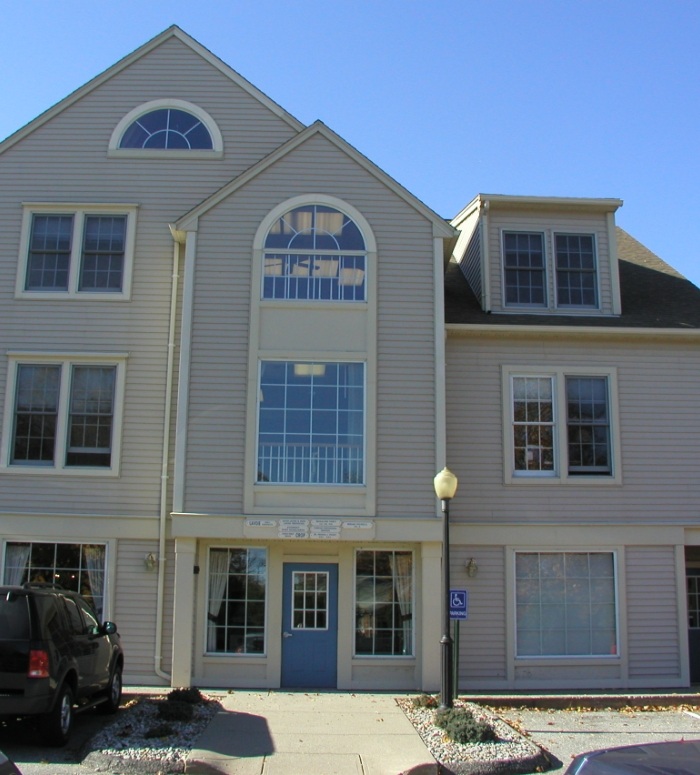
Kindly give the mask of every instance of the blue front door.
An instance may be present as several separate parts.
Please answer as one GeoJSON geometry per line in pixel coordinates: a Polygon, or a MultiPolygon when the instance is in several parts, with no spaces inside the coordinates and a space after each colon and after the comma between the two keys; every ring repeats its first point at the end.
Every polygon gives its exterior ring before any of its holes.
{"type": "Polygon", "coordinates": [[[281,685],[288,688],[337,688],[337,564],[285,563],[283,577],[283,616],[281,685]]]}

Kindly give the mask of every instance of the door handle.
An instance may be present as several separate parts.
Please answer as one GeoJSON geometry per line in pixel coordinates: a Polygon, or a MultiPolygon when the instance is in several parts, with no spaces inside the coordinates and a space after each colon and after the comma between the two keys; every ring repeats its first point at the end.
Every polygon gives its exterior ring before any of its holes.
{"type": "Polygon", "coordinates": [[[293,634],[285,631],[284,633],[283,631],[283,638],[289,638],[293,636],[293,634]]]}

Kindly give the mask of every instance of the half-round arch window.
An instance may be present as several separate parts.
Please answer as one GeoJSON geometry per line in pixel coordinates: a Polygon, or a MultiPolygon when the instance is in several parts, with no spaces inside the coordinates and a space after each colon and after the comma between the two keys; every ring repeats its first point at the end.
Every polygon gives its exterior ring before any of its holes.
{"type": "Polygon", "coordinates": [[[366,297],[366,267],[367,253],[364,238],[359,228],[349,216],[333,207],[317,204],[308,204],[290,210],[275,221],[265,237],[262,299],[364,301],[366,297]]]}
{"type": "Polygon", "coordinates": [[[211,135],[202,121],[191,113],[179,109],[163,108],[148,112],[133,121],[123,134],[118,148],[209,150],[213,148],[211,135]]]}
{"type": "Polygon", "coordinates": [[[220,155],[223,150],[222,136],[211,116],[199,107],[186,101],[169,99],[151,101],[136,108],[123,117],[113,132],[109,146],[110,152],[129,154],[162,154],[167,152],[211,155],[213,153],[220,155]]]}

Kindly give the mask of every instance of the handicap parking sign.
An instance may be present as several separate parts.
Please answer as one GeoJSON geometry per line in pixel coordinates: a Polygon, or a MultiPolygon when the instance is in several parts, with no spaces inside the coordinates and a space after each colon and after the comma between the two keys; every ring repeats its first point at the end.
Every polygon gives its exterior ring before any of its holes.
{"type": "Polygon", "coordinates": [[[467,620],[468,608],[468,594],[467,590],[450,590],[449,602],[450,614],[450,620],[467,620]]]}

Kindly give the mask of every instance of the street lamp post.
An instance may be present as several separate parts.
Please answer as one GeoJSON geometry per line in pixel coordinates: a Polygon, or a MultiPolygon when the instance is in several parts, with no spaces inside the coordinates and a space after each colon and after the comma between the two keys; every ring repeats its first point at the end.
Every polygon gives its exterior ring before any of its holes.
{"type": "Polygon", "coordinates": [[[449,525],[449,505],[457,490],[458,478],[446,467],[434,477],[435,493],[441,501],[443,516],[443,596],[442,613],[443,633],[441,639],[441,696],[440,709],[453,708],[453,642],[450,633],[450,548],[449,525]]]}

